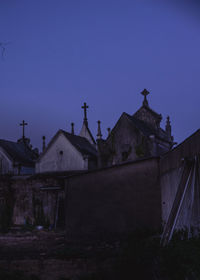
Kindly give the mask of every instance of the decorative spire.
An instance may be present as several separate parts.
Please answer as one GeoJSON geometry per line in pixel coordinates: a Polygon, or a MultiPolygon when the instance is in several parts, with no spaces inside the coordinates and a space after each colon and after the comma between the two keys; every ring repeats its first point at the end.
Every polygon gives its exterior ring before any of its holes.
{"type": "Polygon", "coordinates": [[[81,108],[84,109],[84,122],[88,127],[87,114],[87,108],[88,110],[89,106],[88,107],[85,101],[84,104],[81,108]]]}
{"type": "Polygon", "coordinates": [[[168,136],[169,137],[171,137],[171,127],[170,118],[168,115],[167,117],[165,129],[168,136]]]}
{"type": "Polygon", "coordinates": [[[42,152],[43,150],[43,153],[46,148],[46,142],[45,144],[46,137],[44,135],[42,138],[42,152]]]}
{"type": "Polygon", "coordinates": [[[97,139],[101,139],[102,138],[101,127],[100,128],[101,121],[99,120],[97,122],[98,124],[98,128],[97,139]]]}
{"type": "Polygon", "coordinates": [[[71,134],[74,135],[74,123],[72,121],[71,126],[71,134]]]}
{"type": "Polygon", "coordinates": [[[150,93],[145,89],[140,93],[144,96],[143,105],[144,106],[148,107],[149,105],[148,104],[147,95],[150,93]]]}
{"type": "Polygon", "coordinates": [[[19,125],[23,127],[23,133],[22,138],[24,141],[25,137],[25,126],[29,124],[27,123],[23,120],[21,124],[19,125]]]}
{"type": "Polygon", "coordinates": [[[108,138],[110,136],[111,132],[111,128],[107,128],[108,134],[108,138]]]}

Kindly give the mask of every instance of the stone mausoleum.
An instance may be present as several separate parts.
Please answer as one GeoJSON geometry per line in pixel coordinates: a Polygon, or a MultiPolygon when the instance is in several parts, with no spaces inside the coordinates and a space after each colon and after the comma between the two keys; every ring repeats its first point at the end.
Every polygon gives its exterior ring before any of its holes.
{"type": "Polygon", "coordinates": [[[98,154],[99,158],[99,167],[104,167],[135,160],[154,156],[158,156],[162,155],[168,151],[172,148],[174,144],[173,139],[171,132],[171,126],[169,116],[167,118],[165,129],[162,129],[160,125],[162,119],[162,115],[156,112],[150,108],[147,98],[147,96],[149,93],[145,88],[141,93],[144,97],[143,103],[139,110],[132,115],[126,114],[128,113],[123,113],[112,130],[109,130],[109,134],[106,140],[103,140],[101,135],[100,122],[99,123],[97,138],[98,154]]]}

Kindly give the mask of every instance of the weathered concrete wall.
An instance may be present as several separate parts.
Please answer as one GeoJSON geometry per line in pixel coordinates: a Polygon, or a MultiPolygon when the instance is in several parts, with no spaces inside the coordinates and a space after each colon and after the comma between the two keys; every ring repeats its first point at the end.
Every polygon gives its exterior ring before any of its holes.
{"type": "Polygon", "coordinates": [[[165,225],[170,213],[176,194],[183,170],[183,163],[184,165],[183,159],[185,158],[192,159],[195,155],[200,154],[200,129],[171,151],[166,154],[162,157],[160,161],[161,183],[161,191],[162,215],[163,225],[165,225]]]}
{"type": "Polygon", "coordinates": [[[160,126],[160,122],[162,118],[162,116],[160,115],[161,116],[159,119],[158,116],[155,116],[155,112],[153,115],[152,113],[149,109],[143,106],[133,115],[137,118],[148,123],[148,124],[156,129],[158,129],[160,126]]]}
{"type": "Polygon", "coordinates": [[[123,113],[116,125],[111,134],[106,141],[106,147],[108,155],[107,162],[107,166],[112,165],[118,164],[129,161],[134,161],[142,157],[146,157],[151,155],[151,151],[153,146],[150,140],[145,137],[137,127],[134,127],[132,122],[130,121],[125,113],[123,113]]]}
{"type": "Polygon", "coordinates": [[[52,226],[64,224],[64,209],[60,209],[61,207],[64,208],[64,183],[62,179],[56,178],[51,177],[51,176],[39,178],[37,176],[33,177],[26,177],[22,176],[12,177],[5,176],[1,177],[0,184],[0,204],[2,211],[3,217],[1,214],[0,217],[0,228],[5,226],[20,225],[26,225],[30,224],[35,225],[52,226]],[[4,224],[1,226],[1,223],[5,222],[3,215],[6,219],[8,224],[4,224]],[[63,218],[63,221],[59,220],[63,218]]]}
{"type": "Polygon", "coordinates": [[[127,234],[137,229],[145,228],[154,229],[159,229],[161,222],[161,197],[159,183],[159,163],[157,158],[145,160],[139,161],[133,163],[125,164],[101,170],[94,171],[83,175],[76,176],[66,179],[66,232],[69,239],[106,238],[109,236],[115,236],[127,234]]]}
{"type": "Polygon", "coordinates": [[[36,164],[36,173],[51,172],[59,171],[76,170],[87,170],[88,168],[88,161],[87,159],[83,159],[83,157],[79,151],[70,143],[64,135],[60,134],[56,140],[45,154],[40,158],[36,164]]]}
{"type": "Polygon", "coordinates": [[[161,177],[161,193],[162,215],[162,225],[164,226],[167,221],[168,218],[173,205],[173,204],[176,194],[180,181],[180,179],[182,175],[183,168],[180,166],[180,167],[169,171],[162,174],[161,177]]]}

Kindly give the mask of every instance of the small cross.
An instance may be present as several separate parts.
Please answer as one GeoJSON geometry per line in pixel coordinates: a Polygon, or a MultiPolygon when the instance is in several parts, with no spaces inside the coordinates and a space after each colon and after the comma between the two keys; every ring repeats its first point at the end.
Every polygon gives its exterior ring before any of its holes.
{"type": "Polygon", "coordinates": [[[88,107],[84,101],[84,105],[80,108],[84,109],[84,120],[87,121],[87,110],[89,107],[89,105],[88,107]]]}
{"type": "Polygon", "coordinates": [[[23,120],[21,124],[19,125],[23,127],[23,134],[22,138],[24,139],[25,137],[25,126],[29,124],[27,123],[23,120]]]}

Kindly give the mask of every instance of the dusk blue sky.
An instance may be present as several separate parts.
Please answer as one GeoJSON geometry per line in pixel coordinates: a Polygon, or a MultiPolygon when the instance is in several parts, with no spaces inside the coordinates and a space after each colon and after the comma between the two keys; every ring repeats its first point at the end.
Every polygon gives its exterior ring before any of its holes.
{"type": "Polygon", "coordinates": [[[164,127],[167,114],[171,116],[172,130],[176,142],[181,142],[199,128],[200,109],[200,7],[198,1],[131,0],[5,0],[0,0],[0,42],[8,43],[4,55],[0,60],[0,138],[16,141],[22,134],[19,124],[23,119],[29,124],[26,130],[26,136],[31,138],[32,145],[41,148],[41,136],[46,135],[47,143],[56,132],[60,128],[70,131],[70,123],[75,122],[75,132],[79,133],[83,119],[83,111],[81,107],[84,101],[89,105],[88,116],[89,126],[96,139],[97,120],[101,120],[103,136],[107,136],[106,127],[113,127],[123,111],[132,114],[141,106],[143,98],[140,93],[145,87],[152,93],[148,96],[149,106],[163,116],[162,127],[164,127]]]}

